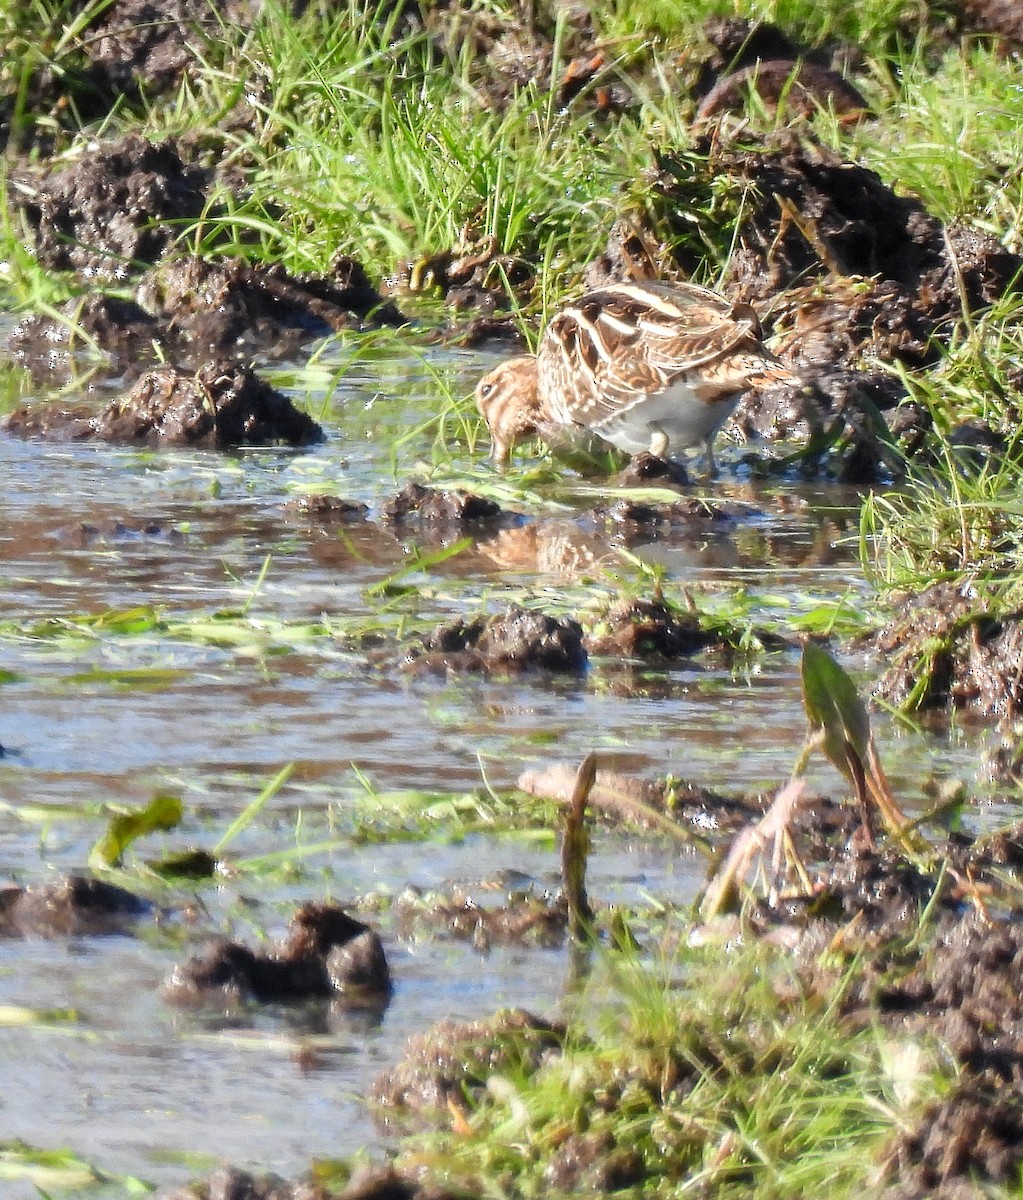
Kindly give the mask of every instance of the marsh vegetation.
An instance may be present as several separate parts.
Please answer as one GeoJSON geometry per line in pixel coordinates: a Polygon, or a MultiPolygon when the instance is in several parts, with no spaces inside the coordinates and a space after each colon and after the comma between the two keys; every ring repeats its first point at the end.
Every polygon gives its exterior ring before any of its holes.
{"type": "Polygon", "coordinates": [[[0,1179],[13,1195],[327,1197],[550,1194],[1004,1196],[1019,1194],[1023,1127],[1018,716],[1023,697],[1020,404],[1023,396],[1023,21],[1009,0],[620,0],[612,4],[335,4],[0,1],[0,307],[0,847],[0,1054],[4,1075],[0,1179]],[[503,356],[529,349],[560,305],[610,280],[688,279],[756,307],[770,346],[805,382],[747,397],[718,443],[719,479],[697,487],[657,462],[538,440],[498,474],[471,391],[503,356]]]}

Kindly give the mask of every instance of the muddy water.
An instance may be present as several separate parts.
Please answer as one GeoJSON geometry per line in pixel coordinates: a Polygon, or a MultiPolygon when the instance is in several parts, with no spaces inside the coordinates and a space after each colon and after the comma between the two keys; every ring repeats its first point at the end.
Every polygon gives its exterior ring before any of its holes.
{"type": "MultiPolygon", "coordinates": [[[[504,1003],[556,1011],[568,967],[561,953],[497,948],[488,955],[438,939],[405,940],[381,918],[397,987],[381,1023],[323,1011],[269,1009],[240,1017],[172,1010],[159,996],[160,983],[203,933],[224,929],[248,941],[281,933],[293,904],[522,870],[541,888],[557,884],[552,840],[488,835],[476,825],[463,838],[401,843],[350,837],[379,808],[415,792],[460,796],[488,785],[505,794],[524,766],[600,750],[609,764],[650,776],[671,772],[726,791],[772,787],[787,776],[804,734],[794,654],[774,654],[739,672],[694,662],[667,673],[634,675],[597,664],[585,679],[550,683],[409,678],[360,639],[374,632],[394,635],[400,617],[429,623],[527,589],[555,600],[568,585],[563,542],[582,535],[588,552],[609,556],[596,588],[633,569],[558,508],[532,540],[477,547],[401,581],[417,592],[374,596],[372,588],[407,566],[416,543],[429,550],[458,539],[392,531],[380,519],[381,507],[432,453],[436,429],[420,429],[440,403],[439,382],[465,394],[490,358],[447,352],[415,353],[397,340],[358,359],[349,344],[324,350],[316,371],[266,372],[326,425],[331,440],[309,452],[251,451],[233,457],[0,441],[0,744],[0,859],[4,881],[40,882],[83,867],[110,805],[137,805],[167,790],[183,798],[186,821],[144,852],[212,846],[283,764],[295,763],[294,776],[228,848],[239,874],[203,891],[189,923],[179,906],[133,937],[0,942],[0,1004],[69,1011],[59,1021],[0,1030],[0,1137],[72,1149],[105,1168],[165,1184],[222,1160],[294,1174],[310,1161],[387,1143],[358,1100],[377,1071],[397,1057],[405,1037],[440,1017],[477,1017],[504,1003]],[[330,527],[286,513],[289,498],[325,490],[370,505],[369,521],[330,527]],[[65,637],[39,622],[137,608],[159,611],[167,626],[130,635],[113,627],[65,637]],[[199,635],[195,623],[244,609],[245,636],[199,635]],[[276,871],[246,870],[246,862],[278,852],[291,863],[276,871]],[[326,619],[337,635],[300,638],[297,629],[326,619]]],[[[631,546],[633,554],[664,566],[670,581],[755,590],[777,604],[863,591],[853,552],[848,495],[754,490],[721,453],[726,475],[713,491],[745,513],[732,531],[631,546]]],[[[607,832],[598,838],[589,884],[600,899],[688,901],[701,881],[703,862],[607,832]]],[[[897,789],[912,803],[924,774],[973,776],[978,752],[966,737],[935,742],[883,729],[881,742],[897,789]]],[[[12,369],[3,379],[7,393],[45,394],[12,369]]],[[[478,471],[481,448],[457,451],[458,466],[478,471]]],[[[830,789],[836,780],[823,767],[814,783],[830,789]]]]}

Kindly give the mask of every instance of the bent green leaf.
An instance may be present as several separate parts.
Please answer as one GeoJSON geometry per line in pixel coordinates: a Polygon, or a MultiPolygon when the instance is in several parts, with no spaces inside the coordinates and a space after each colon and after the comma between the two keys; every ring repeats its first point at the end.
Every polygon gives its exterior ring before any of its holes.
{"type": "Polygon", "coordinates": [[[173,829],[180,823],[183,813],[182,801],[177,797],[168,795],[157,795],[143,809],[128,813],[119,813],[112,818],[105,833],[93,846],[89,855],[89,865],[94,868],[120,866],[125,852],[134,841],[151,833],[173,829]]]}

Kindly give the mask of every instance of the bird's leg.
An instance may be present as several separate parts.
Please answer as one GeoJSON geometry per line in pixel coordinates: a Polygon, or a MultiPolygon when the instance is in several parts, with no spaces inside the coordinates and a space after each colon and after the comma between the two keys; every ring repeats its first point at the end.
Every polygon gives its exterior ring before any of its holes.
{"type": "Polygon", "coordinates": [[[669,445],[669,437],[663,430],[657,426],[651,426],[650,445],[650,454],[655,457],[663,459],[666,458],[669,445]]]}
{"type": "Polygon", "coordinates": [[[713,451],[713,440],[715,435],[712,434],[703,444],[704,452],[702,456],[705,468],[702,476],[707,479],[715,479],[717,472],[713,451]]]}

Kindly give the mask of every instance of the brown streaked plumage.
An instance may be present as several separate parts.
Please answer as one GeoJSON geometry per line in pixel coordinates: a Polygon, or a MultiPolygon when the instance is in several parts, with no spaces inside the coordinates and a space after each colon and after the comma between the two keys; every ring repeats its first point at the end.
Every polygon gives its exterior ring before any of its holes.
{"type": "Polygon", "coordinates": [[[535,356],[520,356],[506,361],[483,378],[476,389],[476,402],[492,433],[492,461],[503,466],[517,441],[556,426],[583,426],[631,454],[645,450],[662,457],[703,444],[709,469],[713,472],[712,440],[747,389],[770,382],[797,382],[797,378],[762,345],[758,318],[747,304],[731,304],[717,293],[688,284],[632,282],[611,285],[587,294],[552,317],[535,356]]]}

